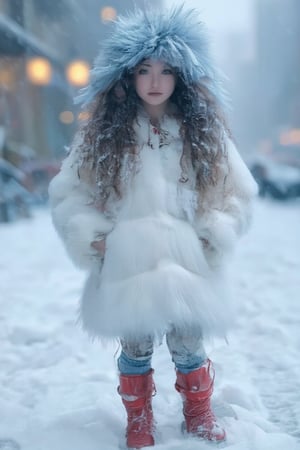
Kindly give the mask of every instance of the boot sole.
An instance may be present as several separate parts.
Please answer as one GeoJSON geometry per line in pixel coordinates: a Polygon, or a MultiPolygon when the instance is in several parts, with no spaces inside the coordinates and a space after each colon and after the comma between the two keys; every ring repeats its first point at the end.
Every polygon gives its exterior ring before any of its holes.
{"type": "Polygon", "coordinates": [[[211,439],[207,438],[204,436],[199,435],[195,433],[191,433],[187,432],[186,425],[187,424],[183,421],[181,425],[181,431],[184,436],[194,438],[209,444],[210,443],[214,445],[216,444],[218,445],[226,442],[226,433],[223,439],[211,439]]]}

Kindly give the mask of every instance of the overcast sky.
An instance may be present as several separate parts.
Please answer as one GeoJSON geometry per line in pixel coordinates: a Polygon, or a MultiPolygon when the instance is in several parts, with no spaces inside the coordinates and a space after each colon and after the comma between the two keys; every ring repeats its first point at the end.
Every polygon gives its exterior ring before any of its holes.
{"type": "MultiPolygon", "coordinates": [[[[200,11],[204,21],[206,22],[208,27],[214,31],[212,32],[218,31],[222,32],[233,29],[246,31],[251,30],[253,19],[252,8],[254,1],[252,0],[185,0],[185,4],[195,8],[200,11]]],[[[165,0],[165,4],[175,4],[179,2],[176,0],[165,0]]]]}
{"type": "MultiPolygon", "coordinates": [[[[228,34],[235,34],[237,37],[236,42],[238,46],[235,51],[237,51],[247,59],[252,57],[254,41],[253,34],[253,27],[254,23],[253,14],[253,10],[254,0],[185,0],[185,5],[199,10],[200,16],[205,23],[208,29],[213,51],[216,55],[218,59],[222,59],[224,52],[228,51],[228,34]]],[[[165,5],[178,4],[183,2],[176,0],[165,0],[165,5]]]]}

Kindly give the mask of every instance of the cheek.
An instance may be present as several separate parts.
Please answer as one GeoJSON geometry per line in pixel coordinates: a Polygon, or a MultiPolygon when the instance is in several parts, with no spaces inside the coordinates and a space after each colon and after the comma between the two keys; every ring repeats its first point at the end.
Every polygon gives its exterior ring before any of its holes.
{"type": "Polygon", "coordinates": [[[143,92],[145,88],[145,83],[143,79],[139,77],[136,77],[134,83],[135,89],[138,94],[143,93],[143,92]]]}
{"type": "Polygon", "coordinates": [[[176,84],[175,79],[171,80],[170,80],[168,84],[168,88],[170,95],[174,92],[176,84]]]}

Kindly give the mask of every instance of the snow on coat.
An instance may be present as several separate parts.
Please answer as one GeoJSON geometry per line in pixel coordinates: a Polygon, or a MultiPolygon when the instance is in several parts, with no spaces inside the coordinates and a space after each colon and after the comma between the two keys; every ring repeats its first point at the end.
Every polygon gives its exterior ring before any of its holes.
{"type": "Polygon", "coordinates": [[[202,195],[196,192],[192,175],[187,183],[180,183],[181,168],[179,164],[182,148],[177,120],[166,115],[161,126],[169,132],[167,144],[159,148],[159,137],[154,131],[145,117],[140,116],[135,126],[140,152],[140,168],[127,187],[121,200],[110,202],[110,215],[98,211],[93,204],[95,191],[92,185],[79,178],[77,168],[78,149],[75,143],[70,154],[63,163],[60,173],[52,180],[49,191],[53,221],[69,255],[77,266],[88,270],[89,274],[83,291],[80,314],[84,326],[91,335],[101,337],[127,337],[139,335],[161,335],[171,326],[182,328],[201,327],[204,336],[224,336],[232,318],[232,308],[227,292],[224,262],[233,249],[238,237],[247,230],[251,217],[251,202],[257,191],[256,184],[232,142],[228,140],[228,163],[220,167],[219,182],[202,195]],[[106,252],[104,262],[90,243],[102,234],[106,234],[106,252]],[[202,239],[209,240],[209,246],[204,245],[202,239]],[[152,148],[148,146],[150,136],[152,148]]]}

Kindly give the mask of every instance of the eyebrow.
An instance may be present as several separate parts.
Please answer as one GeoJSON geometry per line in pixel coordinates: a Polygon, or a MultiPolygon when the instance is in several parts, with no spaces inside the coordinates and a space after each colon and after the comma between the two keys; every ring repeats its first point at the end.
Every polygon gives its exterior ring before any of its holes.
{"type": "MultiPolygon", "coordinates": [[[[143,62],[139,65],[141,66],[152,67],[152,66],[151,64],[143,63],[143,62]]],[[[172,69],[171,68],[171,66],[167,64],[164,64],[164,68],[172,69]]]]}

